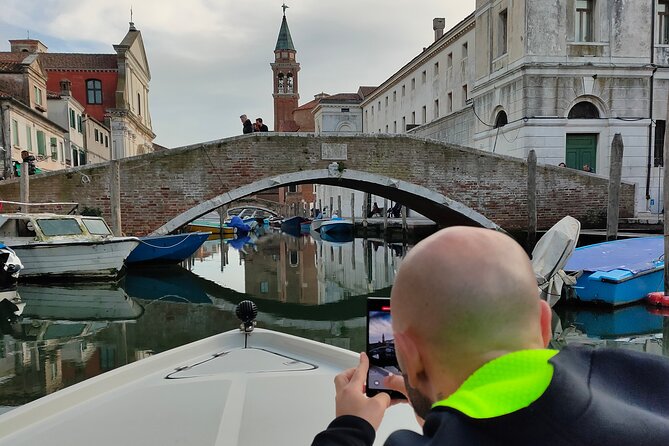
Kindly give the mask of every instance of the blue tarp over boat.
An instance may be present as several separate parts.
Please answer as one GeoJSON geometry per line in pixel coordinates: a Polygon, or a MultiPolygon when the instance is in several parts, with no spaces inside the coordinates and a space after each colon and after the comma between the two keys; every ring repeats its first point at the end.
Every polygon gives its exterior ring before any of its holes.
{"type": "Polygon", "coordinates": [[[582,272],[574,288],[578,297],[582,300],[602,302],[613,305],[625,304],[642,299],[650,292],[659,291],[663,286],[664,251],[663,236],[635,238],[619,240],[581,247],[576,249],[564,268],[568,272],[582,272]]]}
{"type": "Polygon", "coordinates": [[[140,243],[130,254],[125,261],[127,264],[150,263],[177,263],[182,261],[194,254],[197,249],[205,242],[211,233],[207,232],[191,232],[189,233],[168,235],[162,236],[151,236],[139,237],[140,243]]]}

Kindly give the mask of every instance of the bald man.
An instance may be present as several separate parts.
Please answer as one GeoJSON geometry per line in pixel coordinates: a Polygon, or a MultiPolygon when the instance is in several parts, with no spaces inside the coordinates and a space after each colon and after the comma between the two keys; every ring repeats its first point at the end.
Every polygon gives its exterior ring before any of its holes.
{"type": "MultiPolygon", "coordinates": [[[[405,258],[396,277],[391,296],[395,348],[403,376],[388,377],[386,385],[407,395],[417,416],[424,421],[423,435],[410,431],[397,431],[388,438],[385,445],[669,445],[669,359],[632,351],[567,347],[560,351],[545,349],[551,337],[551,311],[547,303],[539,299],[535,277],[528,258],[522,248],[509,237],[490,230],[466,227],[453,227],[441,231],[417,244],[405,258]]],[[[359,367],[342,372],[335,378],[337,418],[314,439],[313,445],[371,445],[386,409],[392,403],[386,393],[367,398],[364,388],[369,362],[365,354],[361,354],[359,367]]]]}

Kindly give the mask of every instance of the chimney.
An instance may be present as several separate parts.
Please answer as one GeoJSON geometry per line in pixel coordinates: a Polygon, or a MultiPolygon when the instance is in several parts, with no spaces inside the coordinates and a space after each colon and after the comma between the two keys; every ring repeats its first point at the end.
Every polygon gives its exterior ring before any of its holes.
{"type": "Polygon", "coordinates": [[[435,41],[439,40],[443,35],[444,34],[445,24],[445,18],[434,18],[433,21],[433,29],[435,33],[435,41]]]}
{"type": "Polygon", "coordinates": [[[22,39],[18,40],[9,40],[10,44],[10,51],[13,52],[42,53],[47,53],[48,48],[38,40],[32,39],[22,39]]]}
{"type": "Polygon", "coordinates": [[[71,96],[71,83],[72,82],[67,79],[63,79],[59,82],[60,88],[60,92],[61,96],[71,96]]]}

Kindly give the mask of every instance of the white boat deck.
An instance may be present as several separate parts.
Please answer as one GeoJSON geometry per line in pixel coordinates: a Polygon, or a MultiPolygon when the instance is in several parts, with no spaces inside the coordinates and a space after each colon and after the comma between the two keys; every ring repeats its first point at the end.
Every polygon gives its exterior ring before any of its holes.
{"type": "MultiPolygon", "coordinates": [[[[244,348],[245,335],[238,331],[224,333],[152,357],[109,372],[15,409],[0,416],[0,445],[28,445],[53,444],[110,446],[115,445],[305,445],[334,418],[334,390],[333,379],[336,373],[357,363],[357,354],[331,346],[275,332],[257,329],[248,337],[248,348],[244,348]]],[[[375,444],[381,444],[390,432],[403,427],[420,430],[408,405],[399,405],[389,409],[375,444]]]]}

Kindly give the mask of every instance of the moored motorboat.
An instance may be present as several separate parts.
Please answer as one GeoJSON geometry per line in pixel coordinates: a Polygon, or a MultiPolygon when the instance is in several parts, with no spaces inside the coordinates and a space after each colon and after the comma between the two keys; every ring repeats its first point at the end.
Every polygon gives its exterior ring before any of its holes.
{"type": "Polygon", "coordinates": [[[294,217],[287,218],[282,220],[280,225],[281,231],[291,235],[298,236],[301,234],[301,224],[309,219],[299,216],[292,216],[294,217]]]}
{"type": "Polygon", "coordinates": [[[140,243],[136,237],[116,237],[103,219],[99,217],[76,215],[64,215],[48,213],[15,213],[13,214],[0,214],[0,239],[8,246],[16,252],[24,266],[20,278],[31,280],[109,278],[116,277],[123,268],[124,261],[132,250],[140,243]]]}
{"type": "Polygon", "coordinates": [[[578,299],[582,301],[601,303],[613,306],[627,304],[643,299],[651,292],[664,290],[664,236],[653,236],[616,240],[577,248],[565,266],[565,271],[580,275],[572,288],[578,299]]]}
{"type": "Polygon", "coordinates": [[[126,264],[171,263],[178,263],[192,256],[197,250],[208,238],[212,232],[188,232],[182,234],[160,235],[152,235],[139,237],[140,244],[130,253],[126,260],[126,264]]]}
{"type": "Polygon", "coordinates": [[[339,217],[335,215],[330,219],[321,223],[320,228],[320,233],[337,234],[353,234],[353,224],[351,220],[346,219],[339,217]]]}
{"type": "MultiPolygon", "coordinates": [[[[250,317],[242,315],[244,322],[242,329],[219,334],[133,363],[74,385],[12,410],[0,416],[0,444],[13,446],[45,444],[89,445],[93,439],[97,446],[125,444],[280,445],[308,444],[335,417],[333,378],[339,372],[356,364],[358,354],[321,343],[268,330],[254,329],[250,317]]],[[[410,406],[400,404],[389,409],[377,434],[377,444],[382,444],[389,433],[399,428],[419,429],[410,406]]],[[[249,307],[243,301],[239,307],[249,307]]]]}

